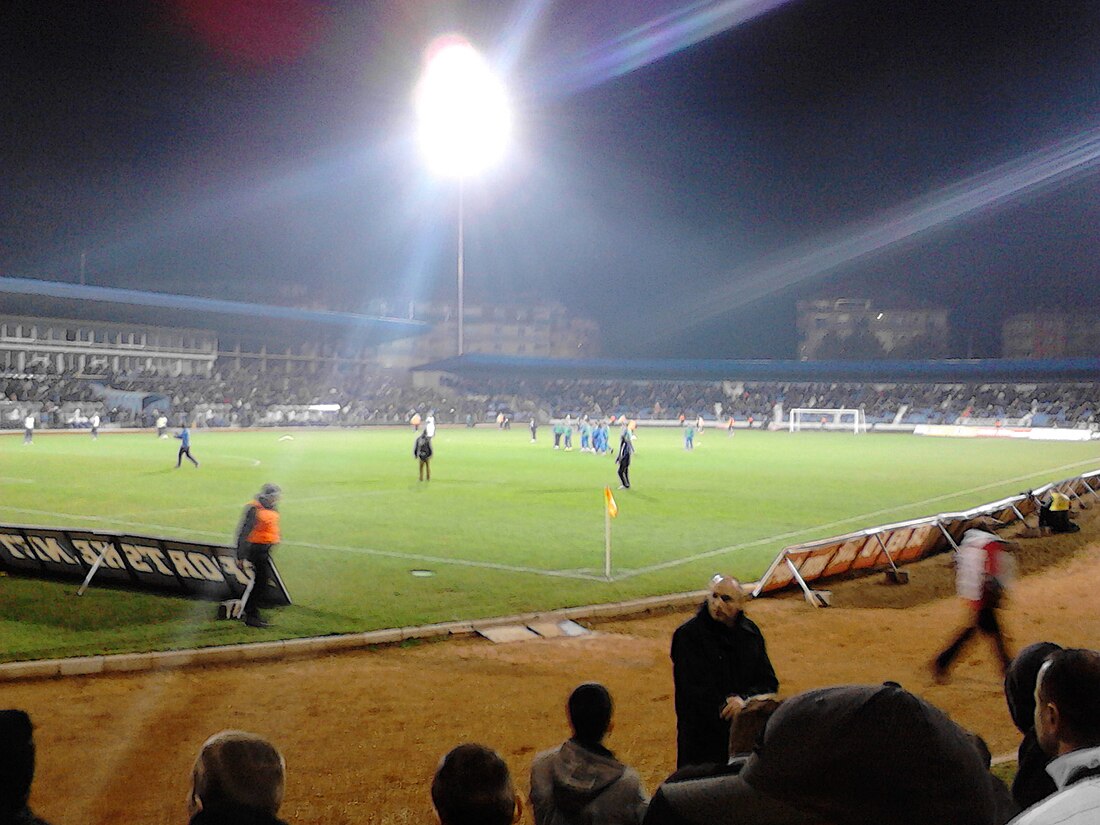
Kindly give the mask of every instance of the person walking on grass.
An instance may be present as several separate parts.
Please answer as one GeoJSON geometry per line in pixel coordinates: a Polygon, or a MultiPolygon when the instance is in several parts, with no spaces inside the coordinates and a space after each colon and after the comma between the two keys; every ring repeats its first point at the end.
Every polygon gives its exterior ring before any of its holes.
{"type": "Polygon", "coordinates": [[[180,445],[177,460],[176,469],[180,468],[184,455],[193,463],[196,468],[199,466],[199,462],[192,456],[190,449],[191,437],[189,429],[185,423],[180,432],[175,435],[175,438],[180,440],[180,445]]]}
{"type": "Polygon", "coordinates": [[[418,459],[419,469],[419,481],[430,481],[430,460],[433,454],[431,440],[426,431],[419,435],[414,443],[413,456],[418,459]]]}
{"type": "Polygon", "coordinates": [[[629,469],[634,451],[633,443],[633,437],[628,426],[624,426],[622,430],[618,454],[615,460],[618,467],[618,476],[621,482],[620,489],[630,489],[629,469]]]}

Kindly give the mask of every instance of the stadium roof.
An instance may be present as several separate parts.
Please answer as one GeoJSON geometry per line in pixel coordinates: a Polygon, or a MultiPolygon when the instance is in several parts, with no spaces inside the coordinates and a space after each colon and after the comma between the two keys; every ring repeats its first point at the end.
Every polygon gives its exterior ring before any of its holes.
{"type": "Polygon", "coordinates": [[[472,354],[426,364],[415,368],[420,371],[436,371],[462,375],[498,376],[503,378],[710,381],[849,382],[872,383],[1022,383],[1064,381],[1100,381],[1100,358],[1078,358],[1047,360],[1015,359],[828,361],[730,360],[692,360],[540,359],[472,354]]]}
{"type": "Polygon", "coordinates": [[[430,328],[423,322],[339,312],[308,310],[128,289],[79,285],[60,282],[18,278],[0,277],[0,312],[41,317],[62,317],[115,322],[194,327],[261,336],[273,333],[332,331],[342,333],[354,331],[365,338],[364,343],[372,344],[420,334],[430,328]]]}

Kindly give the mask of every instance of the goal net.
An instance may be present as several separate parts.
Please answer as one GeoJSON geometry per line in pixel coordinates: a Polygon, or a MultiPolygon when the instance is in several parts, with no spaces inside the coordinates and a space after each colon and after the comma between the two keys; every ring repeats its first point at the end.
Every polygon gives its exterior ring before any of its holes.
{"type": "Polygon", "coordinates": [[[789,411],[789,430],[793,433],[804,429],[825,430],[850,431],[856,434],[867,431],[865,412],[861,409],[843,408],[796,408],[789,411]]]}

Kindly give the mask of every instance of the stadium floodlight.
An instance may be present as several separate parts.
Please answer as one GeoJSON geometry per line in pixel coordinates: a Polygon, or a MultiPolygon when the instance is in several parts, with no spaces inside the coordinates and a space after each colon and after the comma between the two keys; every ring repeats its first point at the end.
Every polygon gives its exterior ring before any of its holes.
{"type": "Polygon", "coordinates": [[[458,35],[446,35],[433,42],[426,52],[427,60],[415,92],[415,106],[419,124],[419,140],[429,167],[437,174],[459,180],[458,259],[458,355],[464,353],[464,183],[467,178],[485,171],[502,157],[511,135],[512,118],[504,87],[482,55],[464,38],[458,35]]]}

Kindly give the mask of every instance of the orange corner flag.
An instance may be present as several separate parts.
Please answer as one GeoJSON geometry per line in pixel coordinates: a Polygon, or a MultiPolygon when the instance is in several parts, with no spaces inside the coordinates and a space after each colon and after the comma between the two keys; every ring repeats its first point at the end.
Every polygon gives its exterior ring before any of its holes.
{"type": "Polygon", "coordinates": [[[608,515],[612,518],[617,518],[618,508],[609,486],[605,486],[605,498],[608,515]]]}

